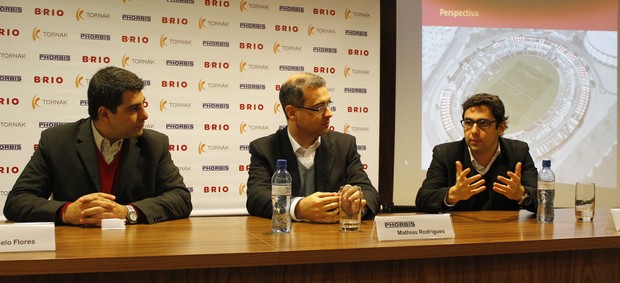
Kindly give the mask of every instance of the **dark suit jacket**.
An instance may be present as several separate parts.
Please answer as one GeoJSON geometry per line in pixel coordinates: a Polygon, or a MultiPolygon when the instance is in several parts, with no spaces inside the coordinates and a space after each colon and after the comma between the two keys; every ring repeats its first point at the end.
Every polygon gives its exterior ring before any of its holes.
{"type": "MultiPolygon", "coordinates": [[[[380,211],[379,194],[370,182],[361,162],[357,149],[355,137],[350,135],[337,132],[330,132],[321,137],[321,143],[315,154],[315,179],[316,191],[327,192],[337,192],[342,185],[348,184],[362,186],[364,199],[368,202],[364,219],[371,218],[380,211]]],[[[276,169],[276,159],[287,159],[287,169],[292,177],[292,196],[303,196],[300,185],[301,181],[299,173],[297,158],[294,153],[287,132],[287,128],[283,128],[268,136],[257,139],[250,143],[251,162],[249,172],[246,207],[250,215],[265,217],[272,217],[271,190],[271,178],[276,169]]]]}
{"type": "MultiPolygon", "coordinates": [[[[56,217],[58,209],[67,202],[72,202],[84,195],[101,191],[96,149],[91,126],[91,119],[82,119],[78,121],[49,129],[43,131],[37,148],[7,198],[4,208],[4,215],[11,221],[33,221],[60,222],[56,217]]],[[[170,156],[168,137],[161,133],[146,129],[141,137],[126,139],[122,146],[120,166],[117,178],[116,202],[125,205],[131,203],[142,212],[147,223],[154,223],[172,219],[188,217],[192,209],[190,194],[184,183],[178,169],[174,164],[170,156]]]]}
{"type": "Polygon", "coordinates": [[[425,212],[442,212],[452,210],[517,210],[521,208],[516,200],[511,200],[493,190],[493,185],[499,175],[507,177],[507,171],[514,172],[517,161],[522,163],[522,170],[521,183],[532,198],[532,203],[523,207],[529,211],[536,212],[537,204],[536,196],[538,172],[529,153],[528,143],[499,137],[501,152],[494,162],[489,171],[484,175],[486,190],[468,199],[457,202],[453,208],[447,207],[444,203],[444,199],[450,187],[456,183],[456,160],[460,161],[464,169],[468,168],[472,169],[468,177],[478,174],[471,162],[471,158],[465,140],[438,145],[433,150],[433,158],[422,186],[419,190],[416,199],[417,210],[425,212]]]}

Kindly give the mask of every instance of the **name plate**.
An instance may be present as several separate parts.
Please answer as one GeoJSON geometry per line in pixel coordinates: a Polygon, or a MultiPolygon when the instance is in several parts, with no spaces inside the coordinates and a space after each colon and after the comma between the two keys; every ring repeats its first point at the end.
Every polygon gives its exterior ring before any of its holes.
{"type": "Polygon", "coordinates": [[[610,209],[611,214],[615,227],[616,230],[619,231],[620,231],[620,209],[610,209]]]}
{"type": "Polygon", "coordinates": [[[43,223],[10,223],[0,224],[0,252],[14,252],[37,251],[56,251],[55,240],[55,230],[54,223],[48,222],[43,223]]]}
{"type": "Polygon", "coordinates": [[[423,214],[419,215],[397,216],[375,216],[375,223],[378,239],[379,241],[400,240],[423,239],[432,239],[455,238],[452,222],[449,214],[423,214]]]}

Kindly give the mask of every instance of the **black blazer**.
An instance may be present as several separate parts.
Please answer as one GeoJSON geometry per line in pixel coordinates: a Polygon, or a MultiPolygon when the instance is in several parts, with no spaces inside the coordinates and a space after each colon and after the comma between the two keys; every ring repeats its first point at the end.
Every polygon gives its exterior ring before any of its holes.
{"type": "Polygon", "coordinates": [[[489,171],[484,175],[486,190],[468,199],[457,202],[454,207],[447,207],[444,203],[444,199],[450,187],[456,183],[456,161],[461,161],[463,169],[472,168],[468,177],[478,174],[473,168],[470,155],[465,140],[441,144],[434,147],[433,152],[433,158],[427,172],[426,178],[417,194],[416,201],[417,210],[425,212],[443,212],[453,210],[469,211],[474,210],[517,210],[521,208],[516,200],[511,200],[493,190],[492,186],[499,175],[507,177],[508,170],[514,172],[517,161],[522,163],[522,170],[521,183],[532,198],[532,203],[523,207],[529,211],[536,212],[537,204],[536,196],[538,172],[529,153],[528,143],[520,141],[502,138],[500,136],[499,141],[501,152],[494,162],[489,171]]]}
{"type": "MultiPolygon", "coordinates": [[[[67,202],[72,202],[84,195],[101,191],[95,143],[91,126],[91,118],[48,129],[43,131],[37,148],[9,194],[4,207],[4,215],[11,221],[57,221],[56,216],[57,210],[67,202]]],[[[170,155],[168,137],[160,132],[144,129],[143,135],[137,138],[125,139],[122,146],[120,167],[117,178],[117,203],[125,205],[130,203],[137,207],[143,214],[147,223],[154,223],[172,219],[188,217],[192,209],[191,196],[183,181],[178,169],[174,164],[170,155]]]]}
{"type": "MultiPolygon", "coordinates": [[[[322,136],[320,145],[317,149],[315,156],[315,179],[316,191],[327,192],[337,192],[342,185],[348,184],[362,186],[364,198],[367,202],[367,208],[363,219],[369,219],[379,212],[380,208],[379,196],[377,191],[373,186],[363,168],[357,148],[355,136],[332,131],[322,136]]],[[[303,195],[297,159],[294,153],[285,127],[268,136],[256,139],[250,143],[249,149],[251,160],[247,185],[247,198],[246,207],[250,215],[265,217],[272,217],[271,190],[271,178],[276,169],[276,159],[287,159],[287,169],[292,177],[292,197],[303,195]]]]}

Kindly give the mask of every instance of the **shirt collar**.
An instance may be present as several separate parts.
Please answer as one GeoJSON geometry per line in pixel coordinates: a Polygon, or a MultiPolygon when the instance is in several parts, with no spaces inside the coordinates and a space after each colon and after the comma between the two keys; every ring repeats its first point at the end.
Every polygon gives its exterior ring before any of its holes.
{"type": "Polygon", "coordinates": [[[117,141],[111,145],[109,140],[103,137],[94,125],[94,121],[91,120],[91,126],[95,143],[97,147],[104,157],[104,158],[108,164],[111,162],[115,155],[117,153],[120,151],[123,141],[123,139],[117,141]]]}
{"type": "Polygon", "coordinates": [[[490,160],[489,164],[485,167],[478,163],[475,159],[469,147],[467,147],[468,149],[471,160],[471,162],[474,168],[478,173],[482,175],[486,174],[494,162],[501,152],[501,147],[499,143],[498,144],[497,149],[492,159],[490,160]]]}
{"type": "Polygon", "coordinates": [[[290,131],[287,126],[287,132],[292,148],[296,155],[297,156],[301,155],[302,156],[306,155],[310,153],[314,153],[321,143],[321,137],[319,136],[315,142],[314,144],[313,144],[309,147],[307,149],[302,147],[293,137],[290,132],[290,131]]]}

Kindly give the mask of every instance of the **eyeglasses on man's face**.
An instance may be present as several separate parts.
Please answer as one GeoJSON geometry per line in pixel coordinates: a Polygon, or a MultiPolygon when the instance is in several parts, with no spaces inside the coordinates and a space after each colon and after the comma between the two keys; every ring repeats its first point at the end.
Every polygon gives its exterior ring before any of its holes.
{"type": "Polygon", "coordinates": [[[498,122],[495,120],[481,119],[479,120],[465,119],[460,121],[464,129],[470,129],[475,125],[473,124],[477,124],[478,128],[482,129],[486,129],[490,128],[493,123],[498,122]]]}
{"type": "Polygon", "coordinates": [[[315,108],[313,107],[295,106],[296,107],[302,109],[309,110],[311,111],[324,113],[329,109],[331,110],[334,102],[330,101],[329,102],[324,104],[321,106],[315,108]]]}

